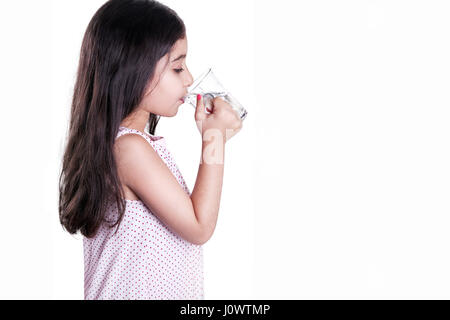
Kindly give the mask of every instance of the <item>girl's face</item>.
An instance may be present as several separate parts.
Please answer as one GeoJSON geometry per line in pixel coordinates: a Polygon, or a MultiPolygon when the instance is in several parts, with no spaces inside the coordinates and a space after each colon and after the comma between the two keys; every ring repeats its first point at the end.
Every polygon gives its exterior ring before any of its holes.
{"type": "Polygon", "coordinates": [[[177,41],[171,51],[159,60],[157,64],[154,77],[142,101],[140,106],[145,111],[162,116],[171,117],[177,114],[179,106],[183,103],[182,99],[187,93],[187,89],[193,82],[193,78],[186,65],[185,61],[187,53],[187,39],[185,38],[177,41]]]}

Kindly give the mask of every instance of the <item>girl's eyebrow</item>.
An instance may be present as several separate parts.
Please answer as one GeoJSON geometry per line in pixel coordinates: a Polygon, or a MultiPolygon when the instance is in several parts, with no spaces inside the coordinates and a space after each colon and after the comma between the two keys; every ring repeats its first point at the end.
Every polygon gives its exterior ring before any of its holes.
{"type": "Polygon", "coordinates": [[[174,62],[186,57],[186,54],[183,54],[181,55],[175,59],[171,61],[174,62]]]}

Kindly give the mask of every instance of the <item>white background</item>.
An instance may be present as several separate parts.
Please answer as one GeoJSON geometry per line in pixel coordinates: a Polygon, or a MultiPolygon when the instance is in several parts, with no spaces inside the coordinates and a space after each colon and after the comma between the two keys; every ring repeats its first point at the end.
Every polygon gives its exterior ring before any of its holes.
{"type": "MultiPolygon", "coordinates": [[[[450,4],[446,1],[192,1],[162,1],[175,10],[186,24],[188,39],[188,66],[195,77],[211,65],[218,78],[249,111],[242,131],[227,143],[223,193],[217,228],[211,240],[205,246],[205,299],[450,299],[449,257],[450,189],[449,151],[450,86],[450,4]]],[[[59,226],[57,186],[81,41],[89,20],[104,1],[28,1],[0,3],[0,32],[2,43],[0,66],[2,124],[0,128],[2,155],[0,162],[1,232],[0,299],[83,299],[83,257],[81,235],[71,236],[59,226]]],[[[200,154],[201,140],[195,125],[192,106],[183,105],[175,118],[161,118],[155,134],[164,136],[191,191],[195,182],[200,154]]]]}

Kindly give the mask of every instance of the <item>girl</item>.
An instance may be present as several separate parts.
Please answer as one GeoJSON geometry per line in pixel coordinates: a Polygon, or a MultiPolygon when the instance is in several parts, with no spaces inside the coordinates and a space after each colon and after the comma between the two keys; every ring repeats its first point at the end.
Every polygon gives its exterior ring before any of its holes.
{"type": "Polygon", "coordinates": [[[205,113],[202,97],[198,97],[195,120],[202,138],[202,156],[194,189],[190,192],[162,137],[153,135],[160,116],[171,117],[175,116],[193,79],[186,66],[187,40],[184,23],[173,10],[154,0],[109,0],[95,13],[86,30],[82,45],[72,104],[69,132],[59,183],[59,212],[61,225],[71,234],[80,231],[83,236],[84,262],[84,299],[204,299],[203,286],[203,265],[202,244],[209,240],[215,228],[219,209],[223,177],[223,152],[214,152],[221,155],[220,161],[208,161],[207,151],[223,151],[226,141],[241,129],[242,123],[237,114],[224,100],[214,98],[212,113],[205,113]]]}

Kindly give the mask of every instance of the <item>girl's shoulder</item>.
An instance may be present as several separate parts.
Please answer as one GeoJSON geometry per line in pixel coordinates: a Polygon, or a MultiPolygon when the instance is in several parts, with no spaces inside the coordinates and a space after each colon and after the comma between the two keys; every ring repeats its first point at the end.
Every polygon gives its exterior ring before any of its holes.
{"type": "Polygon", "coordinates": [[[156,142],[149,137],[139,132],[123,132],[117,135],[114,144],[114,154],[116,161],[120,163],[123,160],[127,160],[128,158],[148,156],[148,155],[153,153],[158,154],[156,142]]]}
{"type": "Polygon", "coordinates": [[[134,129],[120,126],[116,139],[117,139],[122,136],[129,134],[134,134],[139,135],[143,137],[151,142],[155,142],[162,143],[164,144],[165,140],[164,137],[160,136],[156,136],[144,131],[144,132],[134,129]]]}
{"type": "Polygon", "coordinates": [[[127,132],[127,134],[118,135],[115,141],[113,149],[114,158],[116,163],[119,177],[124,189],[128,188],[135,192],[137,180],[146,179],[149,173],[147,169],[151,168],[155,171],[160,171],[165,166],[161,157],[163,153],[160,147],[148,137],[141,133],[137,132],[127,132]]]}

